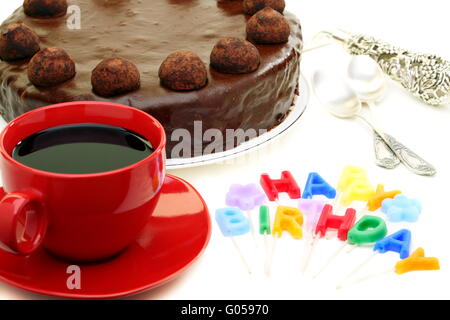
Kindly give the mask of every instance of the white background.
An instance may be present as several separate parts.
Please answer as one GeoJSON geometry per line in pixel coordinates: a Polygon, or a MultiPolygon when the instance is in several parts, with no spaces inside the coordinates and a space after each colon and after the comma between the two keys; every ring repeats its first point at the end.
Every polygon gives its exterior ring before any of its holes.
{"type": "MultiPolygon", "coordinates": [[[[231,183],[258,183],[260,173],[266,172],[277,178],[283,170],[291,170],[302,187],[309,172],[316,171],[332,183],[337,181],[344,165],[351,164],[362,166],[368,170],[373,184],[384,183],[388,189],[400,189],[407,195],[422,200],[424,209],[420,221],[413,225],[389,225],[391,232],[407,226],[413,231],[413,248],[424,247],[428,255],[440,257],[442,272],[413,273],[401,276],[391,273],[343,290],[336,290],[335,285],[348,271],[369,255],[369,249],[358,249],[350,254],[343,254],[318,281],[300,277],[299,266],[303,250],[303,242],[286,237],[279,241],[272,278],[264,277],[262,270],[262,251],[256,254],[249,235],[238,240],[254,266],[255,273],[250,277],[246,272],[229,240],[223,238],[214,222],[210,245],[199,261],[183,275],[168,285],[136,296],[142,299],[335,299],[396,298],[400,299],[419,298],[449,298],[449,228],[450,224],[448,198],[450,171],[450,153],[448,149],[450,111],[448,106],[436,108],[419,103],[391,81],[390,91],[375,111],[384,129],[434,164],[439,171],[435,178],[416,177],[401,166],[392,172],[374,166],[371,133],[361,122],[336,119],[325,113],[313,95],[304,115],[291,132],[255,156],[236,162],[170,172],[188,180],[202,193],[212,212],[224,205],[224,196],[231,183]]],[[[339,27],[352,32],[369,34],[411,50],[440,54],[450,60],[450,46],[448,39],[449,22],[447,1],[431,0],[392,1],[322,0],[307,1],[287,0],[288,10],[297,14],[302,22],[305,38],[309,39],[318,31],[332,27],[339,27]]],[[[303,55],[302,70],[308,80],[315,69],[323,67],[344,72],[348,58],[338,45],[303,55]]],[[[393,267],[398,259],[393,253],[378,257],[360,275],[383,271],[393,267]]],[[[339,242],[322,240],[310,265],[313,270],[337,248],[339,242]]],[[[27,293],[0,283],[0,299],[37,299],[46,297],[27,293]]],[[[0,20],[4,20],[13,10],[22,4],[21,0],[1,1],[0,20]]],[[[260,251],[263,243],[261,238],[260,251]]]]}

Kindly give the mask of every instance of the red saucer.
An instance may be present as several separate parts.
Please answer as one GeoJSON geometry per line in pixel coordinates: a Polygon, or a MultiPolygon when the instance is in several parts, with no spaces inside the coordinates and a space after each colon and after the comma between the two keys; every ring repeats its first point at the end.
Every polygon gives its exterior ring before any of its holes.
{"type": "Polygon", "coordinates": [[[20,257],[0,250],[0,280],[20,288],[42,294],[70,298],[96,299],[121,297],[141,292],[161,285],[173,279],[192,264],[195,259],[204,251],[210,238],[211,228],[209,213],[206,204],[200,195],[190,184],[179,178],[168,175],[162,188],[160,199],[153,215],[139,238],[125,251],[118,256],[106,262],[89,265],[80,265],[81,275],[81,290],[71,290],[67,288],[67,281],[71,274],[67,274],[67,269],[71,264],[53,257],[42,249],[27,257],[20,257]]]}

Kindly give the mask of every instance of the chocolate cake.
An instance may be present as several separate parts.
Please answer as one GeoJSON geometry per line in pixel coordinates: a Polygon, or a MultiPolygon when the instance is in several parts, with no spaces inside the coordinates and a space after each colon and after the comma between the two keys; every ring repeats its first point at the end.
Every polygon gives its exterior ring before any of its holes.
{"type": "MultiPolygon", "coordinates": [[[[197,155],[203,151],[193,147],[194,142],[204,146],[212,144],[198,134],[194,135],[194,121],[201,121],[201,130],[218,129],[225,135],[226,129],[242,129],[269,130],[283,121],[290,109],[298,92],[302,39],[300,23],[293,14],[266,8],[252,16],[245,13],[243,1],[185,0],[71,0],[66,14],[59,14],[67,1],[57,1],[57,15],[46,17],[46,11],[39,7],[39,1],[29,1],[28,12],[35,7],[36,14],[25,12],[23,7],[17,9],[1,26],[2,36],[7,37],[8,27],[19,22],[24,24],[28,33],[37,34],[41,51],[47,48],[61,48],[76,65],[76,73],[69,73],[69,77],[49,77],[65,80],[58,84],[40,79],[30,81],[29,74],[38,75],[49,66],[37,64],[36,70],[28,70],[32,53],[36,55],[36,43],[31,34],[30,41],[22,41],[17,44],[33,42],[34,50],[29,49],[27,58],[0,60],[0,113],[7,122],[23,113],[39,107],[62,102],[91,100],[112,102],[133,106],[150,114],[162,122],[168,136],[168,157],[189,156],[197,155]],[[169,87],[161,78],[161,64],[165,62],[165,68],[176,68],[165,60],[174,52],[188,57],[193,54],[205,64],[207,80],[201,72],[196,79],[198,85],[184,87],[190,90],[177,90],[177,86],[169,87]],[[106,60],[119,57],[139,72],[125,87],[109,88],[107,80],[102,77],[109,69],[96,70],[96,78],[92,75],[97,66],[106,60]],[[192,135],[192,152],[176,152],[172,155],[172,150],[180,141],[180,137],[171,137],[175,129],[184,129],[192,135]],[[80,28],[70,28],[69,24],[77,19],[77,7],[81,11],[80,28]],[[246,62],[239,64],[240,53],[252,64],[246,68],[246,62]],[[264,44],[258,43],[257,39],[264,39],[264,44]],[[251,26],[247,26],[248,19],[252,19],[251,26]],[[211,56],[216,60],[210,65],[211,56]],[[49,85],[39,86],[40,82],[49,85]],[[94,90],[92,86],[103,89],[94,90]],[[286,31],[291,33],[286,38],[286,31]]],[[[189,73],[169,69],[164,73],[169,79],[172,74],[180,75],[177,81],[188,81],[189,73]]],[[[241,144],[232,137],[233,144],[218,140],[219,147],[241,144]]],[[[189,59],[188,64],[184,70],[190,70],[189,59]]],[[[110,78],[111,83],[118,81],[110,78]]]]}

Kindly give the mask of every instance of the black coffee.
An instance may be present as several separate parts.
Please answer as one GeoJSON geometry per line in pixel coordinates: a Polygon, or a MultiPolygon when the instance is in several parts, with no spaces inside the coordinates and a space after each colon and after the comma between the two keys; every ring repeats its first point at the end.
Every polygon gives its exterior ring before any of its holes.
{"type": "Polygon", "coordinates": [[[82,174],[106,172],[125,167],[138,162],[149,156],[153,151],[152,145],[145,139],[136,133],[118,127],[88,123],[83,124],[59,126],[39,132],[25,139],[17,145],[13,151],[12,156],[15,160],[29,167],[49,172],[68,174],[82,174]]]}

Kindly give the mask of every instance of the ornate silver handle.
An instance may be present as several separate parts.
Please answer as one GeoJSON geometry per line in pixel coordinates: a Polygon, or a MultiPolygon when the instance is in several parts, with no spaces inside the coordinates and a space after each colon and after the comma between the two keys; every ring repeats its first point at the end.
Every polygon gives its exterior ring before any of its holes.
{"type": "Polygon", "coordinates": [[[374,146],[376,161],[377,165],[383,168],[389,169],[393,169],[397,167],[401,162],[392,150],[386,143],[380,135],[374,131],[374,146]]]}
{"type": "Polygon", "coordinates": [[[365,35],[351,35],[346,42],[346,47],[349,52],[354,55],[367,55],[374,59],[379,64],[383,71],[415,96],[427,104],[432,105],[444,105],[450,103],[450,62],[434,54],[424,54],[414,53],[409,51],[375,39],[375,38],[365,35]]]}
{"type": "Polygon", "coordinates": [[[388,134],[384,133],[383,138],[386,143],[394,152],[402,163],[410,170],[415,173],[419,175],[428,176],[434,176],[436,173],[436,169],[429,163],[420,157],[415,153],[399,142],[394,138],[388,134]]]}
{"type": "MultiPolygon", "coordinates": [[[[369,56],[378,63],[384,72],[395,81],[399,82],[408,91],[425,103],[433,106],[450,104],[450,62],[439,56],[434,54],[424,54],[412,52],[378,40],[373,37],[366,35],[354,34],[341,30],[336,30],[335,32],[323,31],[318,34],[314,37],[312,42],[316,44],[319,40],[332,39],[342,43],[347,51],[353,55],[365,55],[369,56]]],[[[321,43],[309,48],[311,50],[325,45],[327,43],[321,43]]]]}

